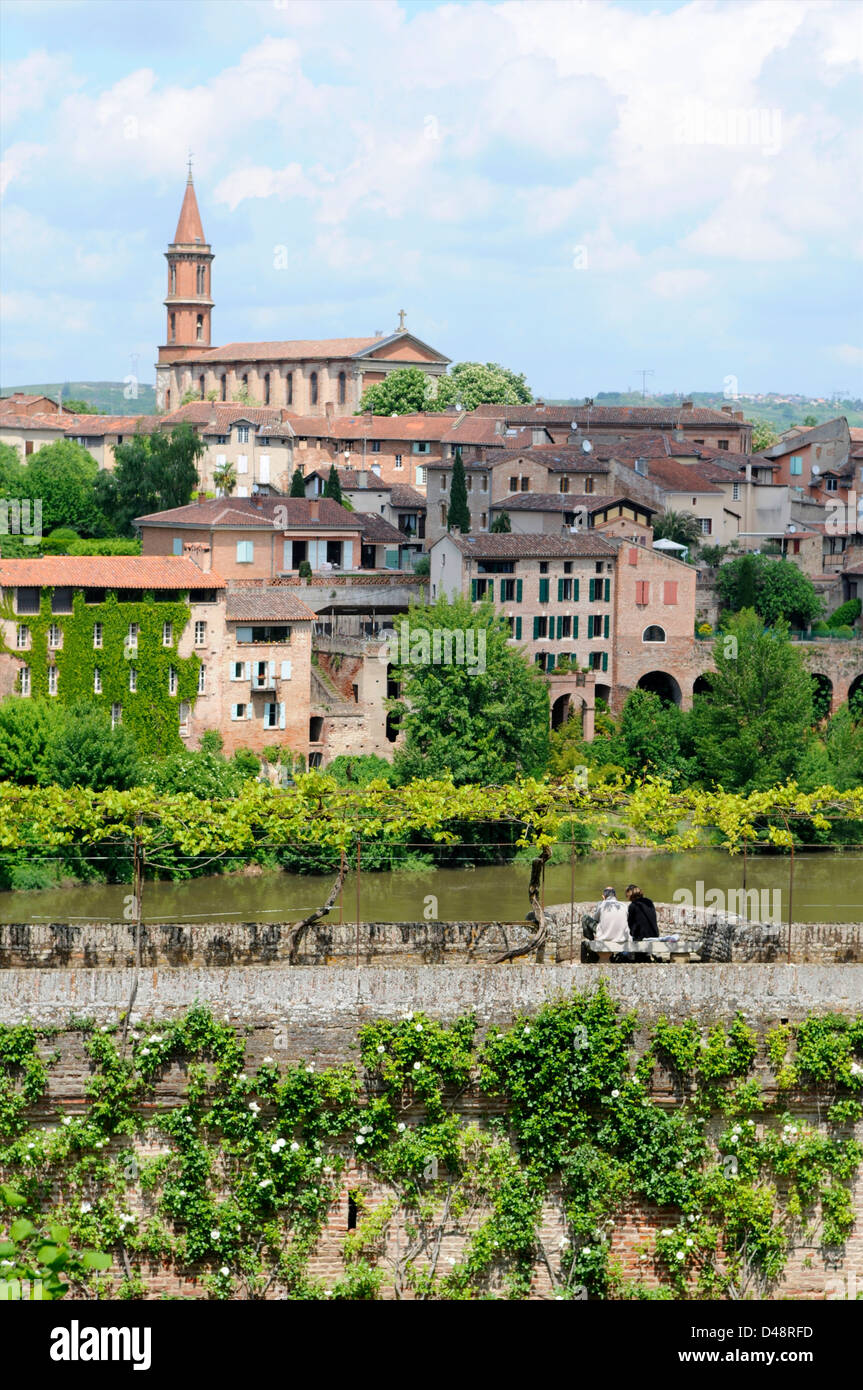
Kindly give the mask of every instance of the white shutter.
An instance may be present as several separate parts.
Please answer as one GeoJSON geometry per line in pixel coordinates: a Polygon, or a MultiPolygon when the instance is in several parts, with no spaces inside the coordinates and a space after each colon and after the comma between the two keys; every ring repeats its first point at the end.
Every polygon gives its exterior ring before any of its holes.
{"type": "Polygon", "coordinates": [[[279,728],[283,730],[286,726],[285,711],[285,703],[280,703],[278,707],[279,715],[279,728]]]}
{"type": "Polygon", "coordinates": [[[237,459],[237,474],[246,474],[248,471],[248,456],[240,454],[237,459]]]}
{"type": "Polygon", "coordinates": [[[244,663],[245,679],[251,681],[251,662],[244,663]]]}
{"type": "Polygon", "coordinates": [[[342,566],[345,570],[350,569],[352,557],[352,542],[345,539],[342,543],[342,566]]]}
{"type": "Polygon", "coordinates": [[[237,489],[237,497],[248,497],[248,487],[241,485],[237,489]]]}
{"type": "Polygon", "coordinates": [[[216,457],[217,466],[223,466],[226,461],[226,455],[223,453],[218,453],[216,457]]]}
{"type": "Polygon", "coordinates": [[[272,684],[275,680],[275,673],[276,675],[275,666],[276,666],[275,661],[269,661],[269,679],[272,684]]]}
{"type": "Polygon", "coordinates": [[[286,680],[291,679],[292,664],[290,660],[283,660],[281,663],[281,678],[286,680]]]}
{"type": "Polygon", "coordinates": [[[253,717],[253,708],[251,700],[246,707],[247,713],[246,717],[250,721],[253,717]]]}
{"type": "Polygon", "coordinates": [[[238,708],[237,704],[231,705],[231,720],[235,722],[238,718],[238,708]]]}
{"type": "Polygon", "coordinates": [[[270,458],[269,454],[261,454],[259,457],[259,482],[268,484],[270,480],[270,458]]]}
{"type": "Polygon", "coordinates": [[[264,723],[265,727],[271,727],[271,710],[273,707],[270,702],[265,702],[264,709],[264,723]]]}

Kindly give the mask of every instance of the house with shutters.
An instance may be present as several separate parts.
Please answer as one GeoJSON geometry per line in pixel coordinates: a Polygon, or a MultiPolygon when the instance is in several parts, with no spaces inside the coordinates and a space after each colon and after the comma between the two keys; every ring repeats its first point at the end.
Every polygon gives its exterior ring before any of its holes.
{"type": "MultiPolygon", "coordinates": [[[[310,718],[312,634],[315,615],[292,588],[270,586],[227,590],[223,631],[219,655],[220,677],[215,715],[228,753],[245,746],[259,752],[272,745],[286,745],[296,752],[312,755],[310,718]]],[[[320,752],[311,761],[321,762],[320,752]]]]}

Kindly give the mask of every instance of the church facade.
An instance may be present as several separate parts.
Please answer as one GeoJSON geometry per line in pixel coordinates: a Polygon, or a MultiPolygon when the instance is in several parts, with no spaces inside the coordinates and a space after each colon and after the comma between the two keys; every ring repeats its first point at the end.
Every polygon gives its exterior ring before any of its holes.
{"type": "Polygon", "coordinates": [[[444,373],[450,359],[416,337],[404,325],[404,311],[399,312],[399,326],[393,333],[351,338],[265,342],[235,342],[218,348],[212,345],[211,320],[214,303],[211,293],[212,247],[206,242],[190,169],[175,237],[167,249],[166,341],[159,347],[156,368],[157,410],[174,411],[193,392],[195,399],[228,402],[237,401],[256,406],[277,406],[304,416],[355,415],[365,387],[381,382],[392,369],[418,367],[434,379],[444,373]]]}

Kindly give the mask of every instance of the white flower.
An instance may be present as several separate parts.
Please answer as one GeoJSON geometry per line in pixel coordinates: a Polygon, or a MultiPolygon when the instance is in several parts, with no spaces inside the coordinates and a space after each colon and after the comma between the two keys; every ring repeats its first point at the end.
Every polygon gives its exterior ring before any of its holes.
{"type": "Polygon", "coordinates": [[[268,1055],[263,1058],[263,1064],[268,1065],[273,1063],[273,1058],[268,1055]]]}
{"type": "Polygon", "coordinates": [[[360,1127],[360,1133],[367,1134],[371,1133],[371,1126],[364,1125],[360,1127]]]}
{"type": "Polygon", "coordinates": [[[383,1044],[379,1044],[377,1048],[377,1052],[379,1055],[385,1053],[385,1047],[383,1044]]]}
{"type": "Polygon", "coordinates": [[[403,1133],[406,1128],[405,1122],[400,1122],[397,1127],[398,1133],[403,1133]]]}
{"type": "MultiPolygon", "coordinates": [[[[299,1142],[293,1141],[290,1146],[291,1152],[298,1152],[300,1148],[299,1142]]],[[[283,1145],[287,1142],[284,1140],[280,1140],[281,1145],[283,1145]]]]}
{"type": "Polygon", "coordinates": [[[671,1236],[674,1232],[670,1227],[661,1231],[661,1235],[664,1237],[671,1236]]]}
{"type": "Polygon", "coordinates": [[[613,1089],[611,1093],[612,1098],[618,1098],[620,1094],[619,1089],[613,1089]]]}
{"type": "Polygon", "coordinates": [[[647,1255],[646,1254],[642,1254],[638,1257],[640,1261],[646,1261],[647,1257],[647,1255]]]}
{"type": "Polygon", "coordinates": [[[225,1277],[229,1276],[230,1272],[228,1266],[223,1266],[220,1270],[220,1275],[225,1277]]]}
{"type": "Polygon", "coordinates": [[[106,1033],[109,1031],[109,1025],[102,1025],[99,1032],[106,1033]]]}
{"type": "Polygon", "coordinates": [[[525,1026],[524,1030],[523,1031],[525,1036],[529,1035],[531,1030],[529,1026],[525,1026]]]}
{"type": "Polygon", "coordinates": [[[680,1260],[684,1260],[684,1251],[676,1251],[676,1259],[680,1260]]]}
{"type": "Polygon", "coordinates": [[[423,1030],[423,1026],[420,1024],[416,1024],[415,1027],[415,1031],[420,1032],[420,1034],[423,1030]]]}
{"type": "Polygon", "coordinates": [[[28,1150],[32,1150],[35,1148],[35,1144],[31,1142],[27,1146],[28,1150]]]}
{"type": "Polygon", "coordinates": [[[248,1078],[246,1072],[241,1072],[243,1073],[238,1073],[237,1079],[242,1082],[246,1082],[248,1078]]]}
{"type": "Polygon", "coordinates": [[[322,1163],[321,1157],[315,1157],[313,1160],[313,1166],[320,1167],[322,1163]]]}
{"type": "Polygon", "coordinates": [[[220,1240],[220,1230],[216,1228],[212,1228],[210,1232],[210,1237],[214,1242],[220,1240]]]}
{"type": "Polygon", "coordinates": [[[693,1223],[696,1219],[694,1215],[693,1214],[689,1214],[686,1219],[689,1223],[693,1223]]]}
{"type": "Polygon", "coordinates": [[[686,1242],[687,1247],[693,1247],[694,1243],[694,1242],[692,1238],[688,1238],[686,1242]]]}
{"type": "Polygon", "coordinates": [[[413,1068],[414,1071],[417,1071],[421,1069],[421,1063],[418,1061],[414,1063],[413,1068]]]}
{"type": "Polygon", "coordinates": [[[305,1071],[309,1074],[313,1074],[315,1070],[314,1064],[308,1064],[305,1071]]]}
{"type": "Polygon", "coordinates": [[[103,1148],[105,1144],[105,1140],[102,1139],[95,1141],[94,1146],[95,1148],[99,1149],[103,1148]]]}
{"type": "Polygon", "coordinates": [[[411,1021],[414,1016],[413,1011],[410,1011],[404,1016],[406,1021],[411,1021]]]}
{"type": "Polygon", "coordinates": [[[361,1134],[355,1135],[355,1140],[356,1144],[360,1145],[365,1143],[365,1136],[361,1134]]]}
{"type": "Polygon", "coordinates": [[[591,1255],[591,1247],[583,1247],[582,1252],[585,1255],[591,1255]]]}
{"type": "Polygon", "coordinates": [[[858,1075],[863,1074],[863,1067],[855,1061],[852,1061],[850,1065],[850,1071],[852,1075],[858,1075]]]}
{"type": "Polygon", "coordinates": [[[12,1267],[13,1263],[12,1260],[4,1259],[0,1262],[0,1266],[7,1267],[12,1267]]]}
{"type": "Polygon", "coordinates": [[[142,1056],[149,1056],[150,1049],[146,1047],[142,1047],[140,1054],[142,1056]]]}
{"type": "Polygon", "coordinates": [[[124,1225],[133,1224],[136,1220],[135,1216],[128,1214],[124,1214],[119,1217],[120,1223],[124,1225]]]}
{"type": "Polygon", "coordinates": [[[86,1201],[81,1203],[80,1208],[81,1213],[86,1213],[92,1211],[92,1204],[86,1201]]]}
{"type": "Polygon", "coordinates": [[[258,1183],[259,1189],[264,1189],[272,1185],[272,1179],[265,1179],[258,1183]]]}
{"type": "Polygon", "coordinates": [[[254,1102],[250,1102],[248,1107],[253,1114],[256,1115],[260,1112],[260,1107],[257,1102],[253,1101],[254,1102]]]}
{"type": "Polygon", "coordinates": [[[185,1197],[187,1194],[187,1190],[185,1189],[180,1189],[177,1194],[181,1197],[185,1197]]]}
{"type": "Polygon", "coordinates": [[[72,1117],[68,1116],[64,1117],[62,1122],[64,1126],[69,1126],[72,1122],[72,1117]]]}
{"type": "Polygon", "coordinates": [[[738,1135],[732,1134],[729,1141],[732,1144],[736,1144],[738,1141],[738,1135]]]}

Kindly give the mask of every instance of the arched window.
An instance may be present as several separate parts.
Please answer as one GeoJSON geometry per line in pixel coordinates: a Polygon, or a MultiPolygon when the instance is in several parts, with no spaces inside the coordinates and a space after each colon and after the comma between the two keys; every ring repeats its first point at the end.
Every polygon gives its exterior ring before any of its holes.
{"type": "Polygon", "coordinates": [[[289,371],[286,375],[286,404],[290,405],[293,404],[293,373],[289,371]]]}
{"type": "Polygon", "coordinates": [[[202,401],[205,397],[205,378],[203,374],[199,378],[199,383],[200,397],[202,401]]]}
{"type": "Polygon", "coordinates": [[[174,312],[170,312],[170,339],[173,343],[175,339],[176,333],[176,316],[174,312]]]}
{"type": "Polygon", "coordinates": [[[176,266],[172,264],[170,267],[169,278],[169,294],[176,294],[176,266]]]}
{"type": "Polygon", "coordinates": [[[227,374],[225,373],[220,377],[221,399],[224,402],[227,398],[227,374]]]}
{"type": "Polygon", "coordinates": [[[203,314],[197,314],[196,319],[196,340],[200,342],[203,338],[203,314]]]}
{"type": "Polygon", "coordinates": [[[346,373],[343,371],[338,374],[338,404],[344,404],[346,400],[346,373]]]}
{"type": "Polygon", "coordinates": [[[196,293],[203,295],[206,290],[206,266],[203,264],[197,266],[197,280],[196,293]]]}
{"type": "Polygon", "coordinates": [[[312,372],[310,379],[310,403],[315,406],[318,402],[318,376],[317,372],[312,372]]]}
{"type": "Polygon", "coordinates": [[[660,626],[655,624],[647,627],[644,631],[642,641],[646,643],[664,643],[666,640],[666,634],[664,629],[660,626]]]}
{"type": "Polygon", "coordinates": [[[171,407],[171,392],[168,388],[165,393],[165,405],[166,411],[170,411],[171,407]]]}
{"type": "Polygon", "coordinates": [[[270,405],[270,375],[267,371],[264,375],[263,381],[264,385],[264,405],[270,405]]]}

